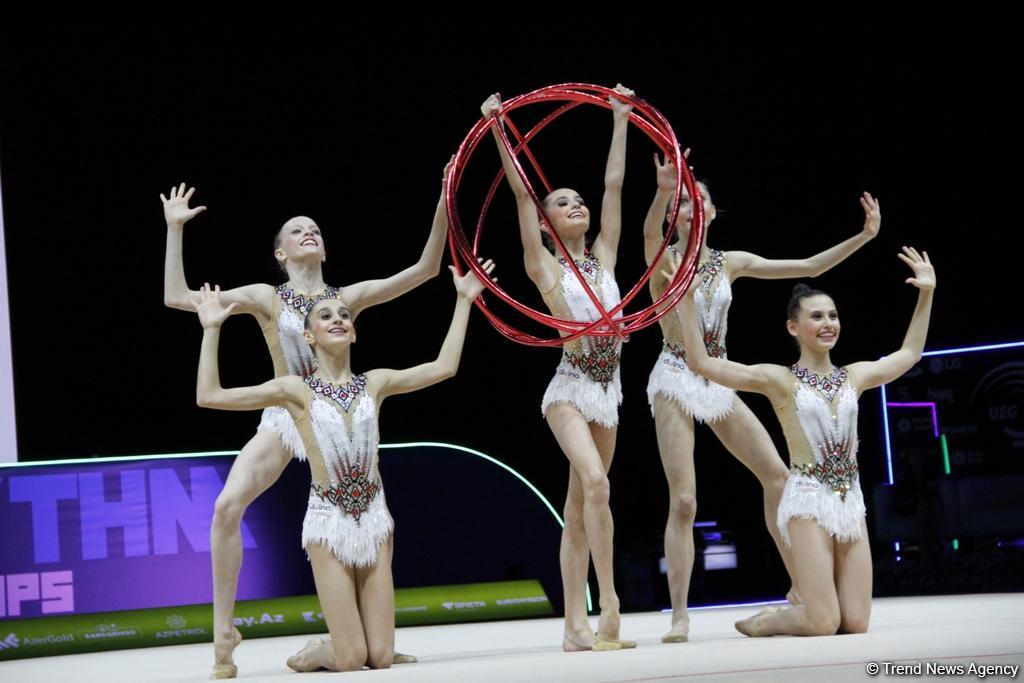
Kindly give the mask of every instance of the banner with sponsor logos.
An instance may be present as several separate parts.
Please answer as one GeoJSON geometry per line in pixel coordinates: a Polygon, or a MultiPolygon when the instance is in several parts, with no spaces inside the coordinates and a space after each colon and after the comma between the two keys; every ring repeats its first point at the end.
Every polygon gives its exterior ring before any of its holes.
{"type": "MultiPolygon", "coordinates": [[[[166,645],[212,642],[212,611],[209,604],[147,610],[98,613],[0,622],[0,661],[14,659],[166,645]]],[[[400,589],[396,591],[396,626],[405,626],[545,616],[553,614],[552,606],[539,582],[525,580],[489,583],[400,589]]],[[[235,624],[245,639],[326,632],[326,628],[318,599],[313,595],[266,600],[244,601],[236,604],[235,624]]]]}

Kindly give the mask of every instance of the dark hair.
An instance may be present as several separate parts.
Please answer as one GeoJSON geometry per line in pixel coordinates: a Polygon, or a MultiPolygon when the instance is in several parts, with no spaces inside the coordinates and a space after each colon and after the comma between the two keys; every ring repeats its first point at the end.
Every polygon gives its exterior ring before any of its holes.
{"type": "Polygon", "coordinates": [[[789,320],[796,321],[798,317],[801,302],[805,299],[814,296],[821,295],[831,297],[826,292],[812,288],[805,284],[801,283],[793,286],[791,298],[788,304],[787,311],[787,316],[789,320]]]}
{"type": "Polygon", "coordinates": [[[269,266],[272,271],[277,275],[282,273],[287,276],[288,272],[283,263],[276,258],[275,253],[281,246],[282,242],[281,233],[287,221],[278,226],[274,234],[273,241],[273,249],[269,257],[270,261],[269,266]]]}
{"type": "Polygon", "coordinates": [[[312,329],[310,322],[313,311],[320,303],[333,300],[342,303],[346,311],[348,311],[351,317],[351,311],[349,311],[348,306],[340,296],[340,289],[337,294],[333,296],[325,296],[324,298],[314,301],[309,307],[304,316],[304,329],[308,330],[312,329]]]}
{"type": "Polygon", "coordinates": [[[548,225],[550,230],[550,225],[546,216],[548,206],[551,193],[549,193],[541,199],[541,210],[538,217],[542,226],[541,233],[542,243],[547,250],[554,255],[558,256],[558,250],[554,239],[549,232],[543,229],[543,225],[548,225]]]}

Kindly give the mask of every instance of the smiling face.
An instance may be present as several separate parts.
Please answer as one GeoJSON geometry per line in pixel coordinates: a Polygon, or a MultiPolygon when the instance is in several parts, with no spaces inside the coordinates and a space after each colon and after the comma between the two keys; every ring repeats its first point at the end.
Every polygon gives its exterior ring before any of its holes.
{"type": "Polygon", "coordinates": [[[304,216],[298,216],[288,220],[281,228],[275,240],[275,257],[282,267],[290,261],[302,261],[313,259],[319,262],[325,261],[326,257],[324,245],[320,229],[312,219],[304,216]]]}
{"type": "Polygon", "coordinates": [[[797,341],[801,348],[820,353],[830,351],[838,341],[841,327],[838,314],[834,302],[828,295],[820,293],[801,298],[795,321],[792,317],[787,323],[788,331],[797,341]]]}
{"type": "Polygon", "coordinates": [[[315,348],[320,348],[336,350],[350,346],[357,339],[353,319],[346,304],[339,299],[328,298],[321,301],[314,305],[305,318],[305,330],[304,335],[308,343],[315,348]]]}
{"type": "Polygon", "coordinates": [[[551,226],[562,240],[576,238],[585,234],[589,228],[590,220],[590,211],[579,194],[572,189],[562,188],[553,191],[543,199],[542,205],[551,223],[551,226]]]}

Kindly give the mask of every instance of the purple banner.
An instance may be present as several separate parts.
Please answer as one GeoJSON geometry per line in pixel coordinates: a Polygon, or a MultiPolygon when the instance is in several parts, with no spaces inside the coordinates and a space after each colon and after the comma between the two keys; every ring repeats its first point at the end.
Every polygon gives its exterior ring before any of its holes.
{"type": "MultiPolygon", "coordinates": [[[[0,559],[0,620],[205,603],[212,601],[210,573],[210,522],[216,501],[234,456],[204,456],[0,467],[0,521],[5,533],[0,559]]],[[[274,486],[249,509],[242,527],[244,565],[238,599],[257,599],[313,592],[308,566],[299,543],[303,507],[280,500],[281,496],[308,488],[308,468],[296,465],[288,468],[281,485],[274,486]]]]}
{"type": "MultiPolygon", "coordinates": [[[[4,539],[0,549],[0,620],[194,605],[211,602],[210,527],[215,502],[235,457],[231,455],[216,455],[131,458],[32,464],[0,465],[0,520],[4,539]]],[[[393,571],[397,588],[490,582],[524,578],[540,580],[547,594],[560,601],[558,562],[560,526],[555,509],[519,475],[483,453],[447,444],[384,444],[381,465],[389,509],[396,523],[393,571]]],[[[310,477],[308,464],[292,461],[279,479],[247,509],[242,530],[244,557],[237,593],[238,600],[263,600],[316,593],[301,537],[302,520],[306,511],[310,477]]]]}

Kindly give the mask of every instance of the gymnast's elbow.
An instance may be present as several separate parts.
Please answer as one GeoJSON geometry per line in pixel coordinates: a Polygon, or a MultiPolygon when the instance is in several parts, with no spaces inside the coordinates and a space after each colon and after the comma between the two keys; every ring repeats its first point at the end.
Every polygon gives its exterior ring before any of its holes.
{"type": "Polygon", "coordinates": [[[438,276],[441,271],[441,256],[431,262],[424,265],[423,272],[424,273],[423,278],[425,282],[438,276]]]}
{"type": "Polygon", "coordinates": [[[436,377],[435,381],[438,382],[444,381],[455,377],[458,371],[459,364],[458,360],[453,361],[442,361],[437,364],[435,376],[436,377]]]}
{"type": "Polygon", "coordinates": [[[165,306],[172,309],[190,312],[194,312],[194,308],[190,299],[177,297],[170,293],[165,293],[163,300],[165,306]]]}
{"type": "Polygon", "coordinates": [[[217,392],[201,389],[197,389],[196,396],[196,403],[198,407],[212,409],[216,409],[221,407],[222,402],[218,400],[217,392]]]}

